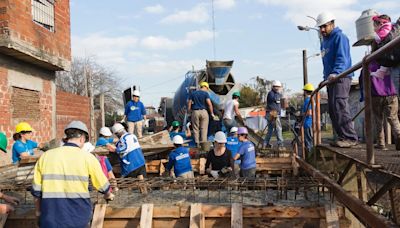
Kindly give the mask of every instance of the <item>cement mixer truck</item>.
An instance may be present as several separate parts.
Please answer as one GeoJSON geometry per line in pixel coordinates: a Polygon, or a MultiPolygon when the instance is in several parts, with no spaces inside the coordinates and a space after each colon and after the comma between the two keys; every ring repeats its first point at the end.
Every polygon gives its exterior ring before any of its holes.
{"type": "MultiPolygon", "coordinates": [[[[182,83],[178,88],[173,99],[172,108],[174,119],[184,124],[188,121],[187,103],[190,93],[195,90],[199,89],[198,84],[203,81],[208,82],[210,89],[209,94],[214,107],[214,113],[218,114],[223,108],[224,102],[231,98],[233,92],[240,90],[240,85],[236,83],[231,71],[232,66],[234,61],[206,61],[206,68],[201,70],[196,70],[187,72],[182,83]]],[[[208,134],[214,134],[212,130],[208,134]]],[[[209,123],[212,124],[213,120],[209,123]]]]}

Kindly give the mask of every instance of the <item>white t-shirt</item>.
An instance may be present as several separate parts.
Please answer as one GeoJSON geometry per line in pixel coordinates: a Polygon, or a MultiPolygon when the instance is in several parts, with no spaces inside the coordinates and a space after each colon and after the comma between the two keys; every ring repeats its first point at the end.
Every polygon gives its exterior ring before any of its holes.
{"type": "Polygon", "coordinates": [[[234,99],[226,102],[224,108],[224,114],[223,119],[228,119],[233,120],[236,115],[235,110],[234,112],[234,107],[237,105],[239,105],[239,102],[235,99],[234,99]]]}

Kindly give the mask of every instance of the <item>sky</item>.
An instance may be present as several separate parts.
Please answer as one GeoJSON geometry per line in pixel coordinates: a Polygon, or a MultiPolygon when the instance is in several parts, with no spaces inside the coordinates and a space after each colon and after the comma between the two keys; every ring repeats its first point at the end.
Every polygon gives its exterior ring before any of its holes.
{"type": "MultiPolygon", "coordinates": [[[[322,79],[322,59],[314,54],[319,53],[319,41],[316,30],[298,31],[297,25],[315,26],[315,21],[307,16],[316,17],[320,12],[329,11],[337,16],[336,24],[349,37],[351,45],[357,41],[355,22],[364,9],[373,9],[380,13],[388,14],[394,20],[400,16],[400,1],[396,0],[379,1],[365,0],[216,0],[120,0],[116,1],[104,0],[70,0],[71,20],[71,41],[73,57],[91,56],[104,66],[115,71],[120,78],[123,89],[136,84],[141,89],[141,100],[147,105],[158,107],[161,96],[173,97],[174,93],[183,80],[186,72],[193,69],[197,70],[205,68],[206,60],[234,60],[232,73],[236,81],[242,84],[251,83],[253,77],[260,76],[269,80],[279,80],[293,92],[301,91],[303,83],[302,50],[307,50],[308,57],[308,80],[316,86],[322,79]]],[[[360,61],[368,49],[364,46],[351,48],[353,64],[360,61]]]]}

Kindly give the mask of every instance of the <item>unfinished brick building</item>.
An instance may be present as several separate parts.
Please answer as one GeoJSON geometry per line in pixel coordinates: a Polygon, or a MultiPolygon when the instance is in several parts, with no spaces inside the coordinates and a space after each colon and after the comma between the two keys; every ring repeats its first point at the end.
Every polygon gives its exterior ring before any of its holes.
{"type": "MultiPolygon", "coordinates": [[[[71,63],[70,24],[70,15],[69,0],[2,0],[0,4],[0,107],[2,111],[0,118],[0,131],[4,131],[9,139],[9,144],[13,144],[11,138],[17,123],[21,121],[28,121],[35,130],[34,139],[40,142],[47,141],[57,136],[56,92],[55,77],[56,71],[69,70],[71,63]]],[[[0,164],[9,163],[9,159],[1,157],[0,164]]]]}

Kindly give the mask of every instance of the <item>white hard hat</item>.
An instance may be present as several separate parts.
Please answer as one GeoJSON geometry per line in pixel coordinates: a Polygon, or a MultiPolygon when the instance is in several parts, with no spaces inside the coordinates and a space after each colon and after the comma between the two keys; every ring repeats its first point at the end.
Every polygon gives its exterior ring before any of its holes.
{"type": "Polygon", "coordinates": [[[99,132],[101,135],[108,137],[112,136],[112,134],[111,130],[107,127],[102,127],[99,132]]]}
{"type": "Polygon", "coordinates": [[[113,133],[117,133],[123,130],[125,130],[124,126],[123,125],[119,123],[115,123],[112,128],[113,133]]]}
{"type": "Polygon", "coordinates": [[[90,142],[86,142],[86,144],[85,142],[82,148],[83,150],[90,153],[94,151],[95,150],[95,146],[93,146],[90,142]]]}
{"type": "Polygon", "coordinates": [[[138,90],[134,90],[132,95],[135,96],[140,97],[140,92],[138,90]]]}
{"type": "Polygon", "coordinates": [[[272,82],[272,86],[275,87],[282,87],[282,86],[281,82],[277,80],[273,80],[272,82]]]}
{"type": "Polygon", "coordinates": [[[220,143],[226,143],[227,141],[225,134],[221,131],[219,131],[215,133],[215,137],[214,138],[215,142],[220,143]]]}
{"type": "Polygon", "coordinates": [[[238,129],[237,127],[233,127],[230,129],[230,133],[235,133],[239,130],[238,129]]]}
{"type": "Polygon", "coordinates": [[[73,121],[71,122],[65,127],[64,132],[69,129],[77,129],[82,131],[86,133],[86,134],[90,134],[88,133],[88,129],[86,125],[86,124],[82,123],[84,122],[78,121],[73,121]]]}
{"type": "Polygon", "coordinates": [[[184,143],[182,136],[178,135],[176,135],[174,136],[172,142],[173,140],[173,144],[177,144],[180,145],[184,143]]]}
{"type": "Polygon", "coordinates": [[[317,22],[316,26],[318,27],[323,25],[331,21],[336,20],[336,17],[330,12],[323,12],[318,15],[316,20],[317,22]]]}

